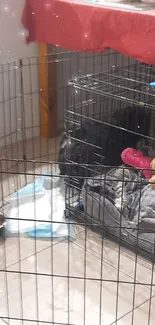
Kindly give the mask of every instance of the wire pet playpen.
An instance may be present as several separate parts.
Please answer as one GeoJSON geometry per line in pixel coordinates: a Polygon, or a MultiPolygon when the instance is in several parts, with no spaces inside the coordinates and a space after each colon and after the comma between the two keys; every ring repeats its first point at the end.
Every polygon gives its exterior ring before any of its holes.
{"type": "Polygon", "coordinates": [[[94,324],[119,325],[130,324],[154,324],[155,319],[154,308],[154,218],[154,187],[149,182],[153,172],[150,166],[154,156],[154,118],[155,96],[154,87],[155,70],[153,66],[139,63],[110,50],[100,54],[90,53],[62,52],[57,47],[50,55],[39,58],[28,58],[1,66],[0,77],[1,89],[0,94],[1,118],[1,157],[0,161],[1,177],[1,262],[0,276],[1,286],[0,320],[1,324],[94,324]],[[58,112],[53,138],[41,137],[47,128],[38,109],[46,95],[51,92],[56,104],[58,112]],[[42,64],[48,70],[54,63],[56,70],[56,86],[38,84],[38,74],[42,64]],[[152,263],[141,257],[139,253],[147,255],[152,263]],[[122,152],[130,147],[123,157],[122,152]],[[130,157],[139,159],[133,162],[130,157]],[[58,209],[54,208],[57,201],[58,209]],[[61,191],[61,201],[58,199],[61,191]]]}

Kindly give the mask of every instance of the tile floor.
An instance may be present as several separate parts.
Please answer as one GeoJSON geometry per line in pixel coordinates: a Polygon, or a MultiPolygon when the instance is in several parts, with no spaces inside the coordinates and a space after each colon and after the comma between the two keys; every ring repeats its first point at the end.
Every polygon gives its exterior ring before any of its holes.
{"type": "MultiPolygon", "coordinates": [[[[153,277],[154,273],[151,263],[139,257],[136,259],[135,255],[124,248],[120,249],[118,245],[107,239],[103,239],[96,233],[75,223],[76,237],[75,241],[62,240],[62,239],[50,241],[39,240],[35,241],[27,238],[9,238],[0,244],[0,325],[10,324],[11,325],[25,325],[36,324],[43,325],[47,324],[98,325],[155,325],[155,281],[153,277]]],[[[24,185],[24,175],[9,175],[3,179],[3,193],[9,194],[11,183],[13,192],[18,186],[24,185]]],[[[41,173],[42,165],[38,163],[34,168],[41,173]]],[[[24,166],[21,164],[18,170],[22,173],[24,166]]],[[[27,168],[32,171],[32,162],[27,168]]],[[[28,181],[32,180],[32,175],[28,175],[28,181]]],[[[43,167],[48,167],[45,163],[43,167]]]]}
{"type": "Polygon", "coordinates": [[[130,252],[122,248],[120,252],[117,245],[107,239],[103,240],[99,235],[81,226],[75,225],[77,236],[76,241],[73,242],[65,240],[53,241],[34,241],[30,239],[22,238],[9,238],[0,247],[1,264],[0,269],[0,314],[1,318],[0,325],[9,324],[45,324],[48,322],[58,324],[100,324],[109,325],[116,324],[120,325],[155,324],[155,288],[150,286],[151,282],[152,266],[146,261],[138,257],[137,268],[135,272],[135,256],[130,252]],[[9,323],[7,317],[14,318],[9,323]],[[19,321],[20,317],[26,321],[19,321]],[[103,256],[101,261],[101,251],[103,256]],[[118,273],[118,263],[120,264],[118,273]],[[34,322],[38,320],[41,322],[34,322]]]}

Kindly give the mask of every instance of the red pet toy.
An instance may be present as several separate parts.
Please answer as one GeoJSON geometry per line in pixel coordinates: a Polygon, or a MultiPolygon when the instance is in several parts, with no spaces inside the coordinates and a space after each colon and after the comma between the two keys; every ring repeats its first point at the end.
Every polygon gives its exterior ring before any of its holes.
{"type": "Polygon", "coordinates": [[[121,154],[121,158],[124,163],[130,166],[141,169],[145,168],[148,170],[143,170],[142,172],[146,179],[147,177],[148,179],[152,177],[152,173],[150,163],[151,165],[152,158],[147,157],[143,156],[143,154],[142,152],[131,148],[126,148],[121,154]]]}

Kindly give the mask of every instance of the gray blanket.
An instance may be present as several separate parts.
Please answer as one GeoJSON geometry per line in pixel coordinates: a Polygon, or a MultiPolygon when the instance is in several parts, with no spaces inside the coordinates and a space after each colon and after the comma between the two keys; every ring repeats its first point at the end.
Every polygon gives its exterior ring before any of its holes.
{"type": "Polygon", "coordinates": [[[87,185],[92,189],[92,191],[96,192],[103,196],[107,199],[112,202],[115,207],[124,217],[131,224],[136,227],[140,225],[140,228],[147,229],[155,229],[155,191],[152,187],[152,185],[148,183],[148,180],[142,178],[140,172],[138,175],[133,169],[123,168],[111,170],[108,174],[95,178],[92,180],[87,181],[87,185]]]}

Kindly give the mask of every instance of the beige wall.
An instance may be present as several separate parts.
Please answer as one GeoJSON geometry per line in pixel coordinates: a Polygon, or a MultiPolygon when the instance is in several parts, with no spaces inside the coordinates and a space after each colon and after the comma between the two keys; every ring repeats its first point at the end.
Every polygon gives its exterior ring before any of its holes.
{"type": "Polygon", "coordinates": [[[39,109],[39,95],[38,72],[38,68],[37,64],[30,69],[29,61],[27,58],[23,62],[24,66],[21,70],[18,58],[33,57],[37,55],[37,44],[34,43],[27,46],[25,42],[25,32],[22,28],[20,23],[22,10],[24,5],[25,0],[0,0],[0,147],[10,144],[23,139],[23,137],[29,138],[35,135],[39,135],[40,130],[39,109]],[[21,94],[22,95],[21,77],[23,78],[24,90],[25,94],[23,102],[21,94]],[[6,63],[12,61],[16,59],[15,63],[8,64],[6,63]],[[27,130],[24,134],[23,130],[24,124],[27,130]]]}

